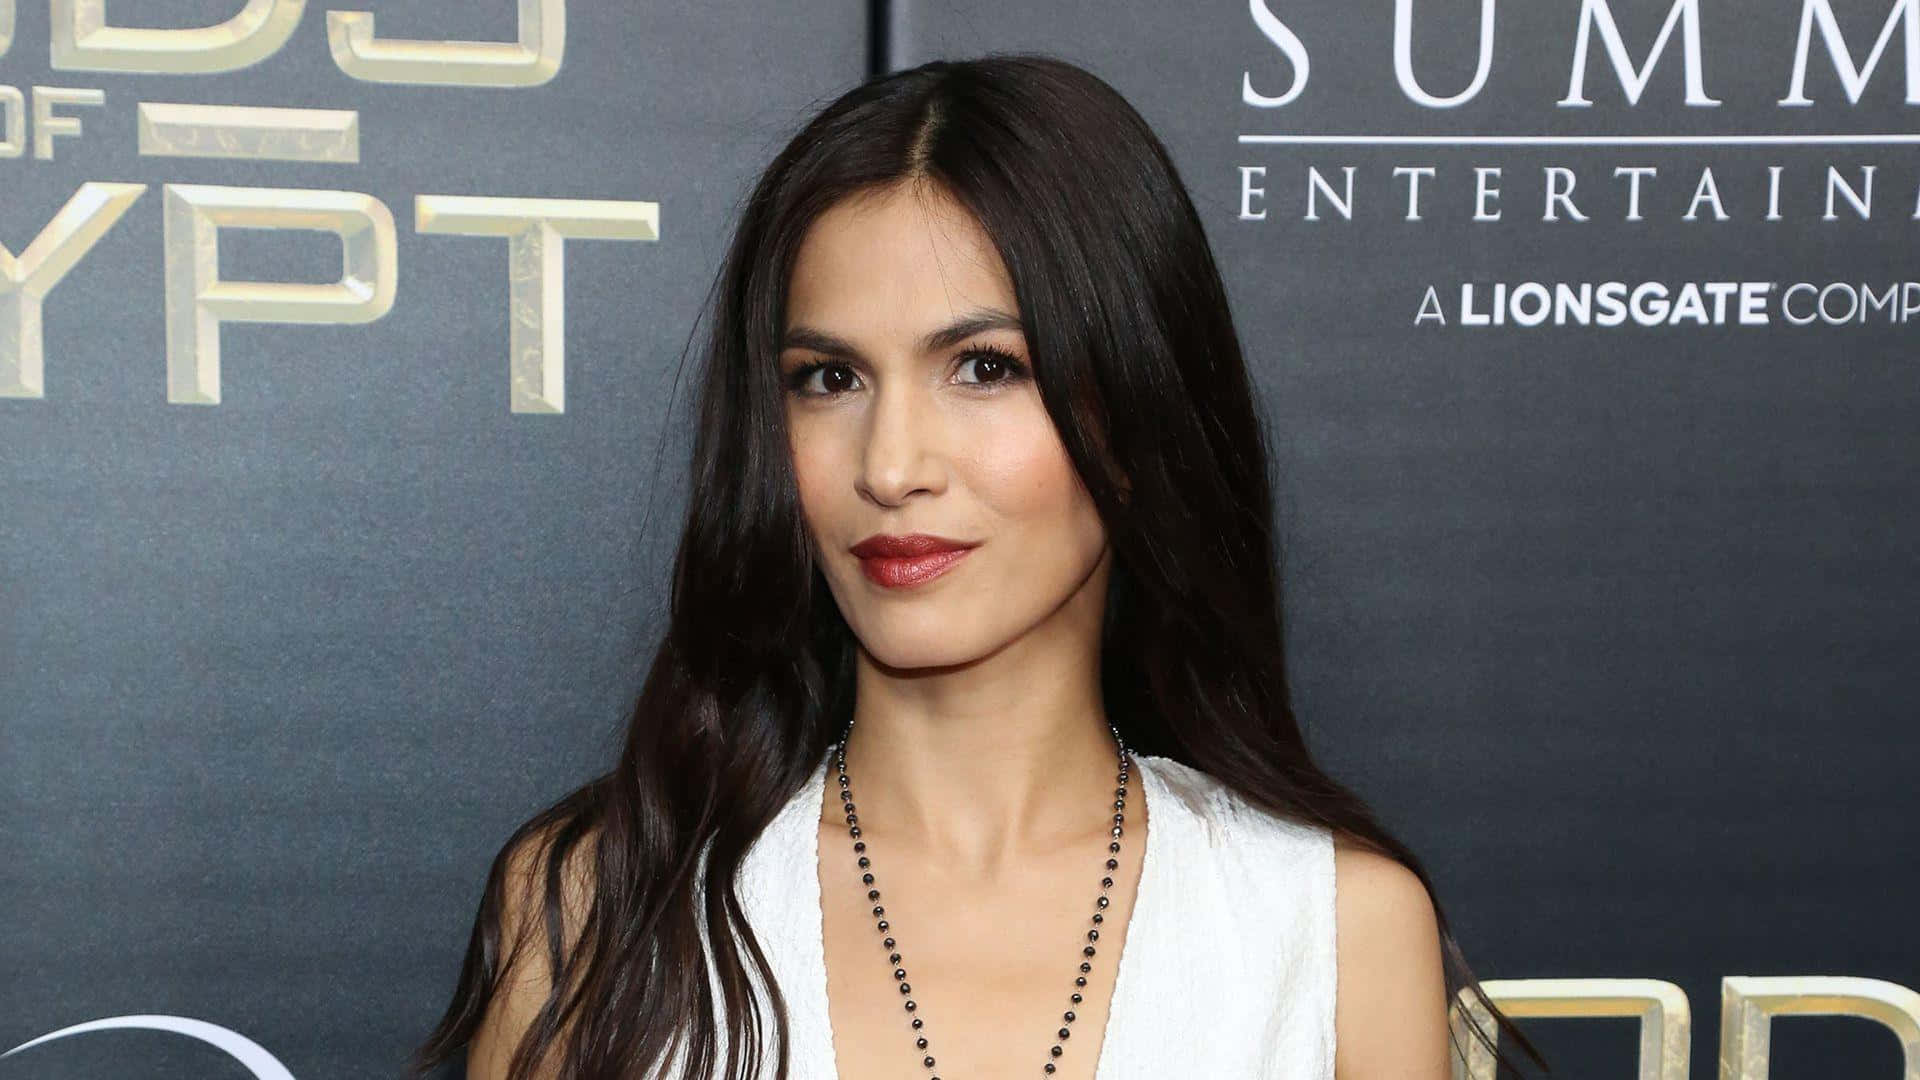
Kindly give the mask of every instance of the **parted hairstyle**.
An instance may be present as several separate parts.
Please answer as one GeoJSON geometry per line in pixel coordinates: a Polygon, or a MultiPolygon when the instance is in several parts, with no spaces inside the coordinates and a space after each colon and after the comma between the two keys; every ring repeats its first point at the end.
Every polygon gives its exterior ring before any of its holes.
{"type": "MultiPolygon", "coordinates": [[[[451,1060],[470,1043],[492,1000],[523,965],[542,965],[552,991],[514,1047],[509,1077],[600,1080],[641,1076],[683,1054],[684,1078],[788,1076],[786,1003],[733,886],[746,849],[802,786],[851,718],[857,643],[814,564],[791,461],[778,363],[789,272],[811,222],[844,199],[900,183],[934,185],[969,210],[991,238],[1012,280],[1043,404],[1107,528],[1113,554],[1099,672],[1107,714],[1134,752],[1166,756],[1209,774],[1255,805],[1394,858],[1432,887],[1422,863],[1311,757],[1288,699],[1268,437],[1203,223],[1163,145],[1117,90],[1077,65],[1029,53],[922,64],[854,87],[827,105],[780,151],[748,194],[709,298],[686,509],[673,569],[666,627],[629,719],[618,764],[525,822],[493,860],[451,1004],[409,1063],[415,1076],[451,1060]],[[759,1014],[747,965],[770,990],[775,1016],[759,1014]],[[775,1023],[774,1061],[760,1061],[766,1022],[775,1023]],[[716,1002],[703,950],[710,950],[722,999],[716,1002]]],[[[1467,987],[1500,1031],[1465,1025],[1511,1076],[1518,1065],[1496,1049],[1500,1032],[1546,1063],[1472,976],[1436,899],[1449,1001],[1467,987]]]]}

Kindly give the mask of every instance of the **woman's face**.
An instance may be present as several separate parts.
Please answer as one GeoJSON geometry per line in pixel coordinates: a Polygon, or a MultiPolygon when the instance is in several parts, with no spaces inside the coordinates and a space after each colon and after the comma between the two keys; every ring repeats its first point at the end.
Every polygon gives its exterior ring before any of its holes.
{"type": "Polygon", "coordinates": [[[789,285],[781,366],[794,469],[817,560],[845,618],[872,658],[891,668],[917,668],[961,664],[990,654],[1060,615],[1071,626],[1100,627],[1108,568],[1106,531],[1042,404],[1010,279],[988,236],[970,214],[933,185],[914,191],[902,186],[843,202],[817,219],[804,239],[789,285]],[[863,558],[852,549],[871,538],[922,534],[968,546],[964,554],[938,553],[917,559],[863,558]]]}

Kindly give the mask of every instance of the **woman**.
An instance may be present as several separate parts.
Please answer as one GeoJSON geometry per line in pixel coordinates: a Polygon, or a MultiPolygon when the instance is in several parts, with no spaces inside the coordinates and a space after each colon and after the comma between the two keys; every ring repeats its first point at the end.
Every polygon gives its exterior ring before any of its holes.
{"type": "MultiPolygon", "coordinates": [[[[1287,700],[1264,434],[1219,275],[1196,213],[1163,147],[1120,94],[1080,68],[1039,56],[931,63],[859,86],[831,104],[782,151],[751,193],[720,276],[668,627],[613,770],[527,822],[494,861],[455,999],[414,1062],[421,1072],[466,1048],[469,1078],[1047,1076],[1114,1080],[1180,1075],[1438,1080],[1449,1072],[1448,1002],[1465,986],[1478,994],[1416,859],[1311,760],[1287,700]]],[[[1497,1009],[1496,1024],[1533,1050],[1497,1009]]]]}

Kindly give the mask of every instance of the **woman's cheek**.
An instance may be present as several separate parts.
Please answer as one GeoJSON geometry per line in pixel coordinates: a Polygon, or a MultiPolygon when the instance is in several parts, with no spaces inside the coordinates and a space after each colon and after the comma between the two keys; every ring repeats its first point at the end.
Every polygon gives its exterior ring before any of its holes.
{"type": "Polygon", "coordinates": [[[801,426],[795,429],[791,442],[792,460],[802,511],[818,548],[825,537],[837,535],[833,520],[834,501],[831,494],[835,476],[845,477],[835,462],[831,443],[820,438],[818,433],[801,426]]]}
{"type": "Polygon", "coordinates": [[[1051,517],[1070,508],[1074,470],[1043,411],[1038,422],[1003,425],[987,445],[992,451],[979,457],[976,467],[985,498],[991,501],[1005,518],[1030,519],[1051,517]]]}

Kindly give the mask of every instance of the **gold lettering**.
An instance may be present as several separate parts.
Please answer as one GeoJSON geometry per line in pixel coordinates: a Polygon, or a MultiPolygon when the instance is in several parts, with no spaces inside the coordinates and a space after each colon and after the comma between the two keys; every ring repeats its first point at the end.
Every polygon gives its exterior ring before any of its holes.
{"type": "Polygon", "coordinates": [[[329,11],[327,18],[329,46],[336,63],[348,76],[368,82],[497,87],[532,87],[552,80],[561,66],[565,44],[565,0],[518,0],[519,36],[516,42],[432,41],[376,38],[374,13],[358,11],[329,11]]]}
{"type": "Polygon", "coordinates": [[[0,56],[4,56],[11,46],[15,25],[15,0],[0,0],[0,56]]]}
{"type": "Polygon", "coordinates": [[[82,133],[82,125],[78,117],[55,115],[52,110],[54,105],[76,105],[99,106],[104,104],[105,96],[103,90],[92,88],[70,88],[37,86],[33,86],[33,123],[34,155],[36,159],[51,160],[53,156],[53,138],[57,135],[77,137],[82,133]]]}
{"type": "Polygon", "coordinates": [[[425,233],[504,237],[508,239],[510,413],[560,413],[564,411],[564,238],[658,240],[658,206],[657,202],[422,195],[416,197],[416,230],[425,233]]]}
{"type": "MultiPolygon", "coordinates": [[[[1538,1017],[1582,1018],[1639,1017],[1640,1023],[1637,1080],[1687,1080],[1690,1054],[1690,1006],[1683,990],[1670,982],[1649,979],[1579,978],[1567,979],[1482,980],[1482,989],[1504,1013],[1513,1018],[1538,1017]]],[[[1488,1049],[1472,1039],[1463,1014],[1470,1013],[1475,1023],[1490,1034],[1494,1032],[1491,1015],[1463,990],[1451,1014],[1454,1032],[1470,1056],[1464,1071],[1469,1080],[1492,1080],[1496,1063],[1488,1049]]],[[[1462,1076],[1461,1062],[1454,1061],[1454,1076],[1462,1076]]]]}
{"type": "Polygon", "coordinates": [[[168,402],[217,405],[221,399],[220,325],[225,322],[267,322],[289,324],[356,324],[374,321],[392,309],[397,279],[397,235],[390,210],[375,197],[357,192],[184,185],[165,185],[163,218],[168,402]],[[219,277],[218,235],[222,227],[322,230],[337,234],[343,245],[343,268],[340,280],[328,283],[227,281],[219,277]]]}
{"type": "Polygon", "coordinates": [[[1722,1003],[1719,1080],[1767,1080],[1769,1066],[1771,1022],[1775,1016],[1794,1015],[1851,1016],[1875,1021],[1892,1030],[1901,1043],[1904,1057],[1904,1080],[1920,1080],[1920,993],[1895,983],[1871,978],[1843,976],[1725,976],[1722,980],[1722,1003]]]}
{"type": "Polygon", "coordinates": [[[21,157],[25,151],[27,129],[24,94],[15,86],[0,85],[0,159],[12,159],[21,157]]]}
{"type": "Polygon", "coordinates": [[[247,0],[244,9],[223,23],[206,28],[128,28],[107,25],[106,0],[51,0],[51,66],[56,69],[163,74],[209,74],[242,69],[274,55],[291,36],[303,14],[306,0],[247,0]]]}
{"type": "Polygon", "coordinates": [[[358,111],[150,102],[137,103],[139,154],[158,156],[349,163],[359,162],[358,111]]]}
{"type": "Polygon", "coordinates": [[[0,245],[0,398],[44,398],[43,300],[147,188],[145,184],[89,182],[83,184],[18,258],[0,245]]]}

